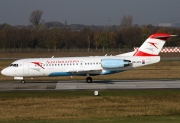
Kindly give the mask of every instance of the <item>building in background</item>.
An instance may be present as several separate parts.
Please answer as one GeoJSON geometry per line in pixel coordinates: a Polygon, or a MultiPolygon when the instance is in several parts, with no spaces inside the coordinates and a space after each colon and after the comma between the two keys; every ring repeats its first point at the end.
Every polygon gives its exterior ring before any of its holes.
{"type": "Polygon", "coordinates": [[[158,26],[165,27],[172,27],[173,26],[172,23],[159,23],[158,26]]]}

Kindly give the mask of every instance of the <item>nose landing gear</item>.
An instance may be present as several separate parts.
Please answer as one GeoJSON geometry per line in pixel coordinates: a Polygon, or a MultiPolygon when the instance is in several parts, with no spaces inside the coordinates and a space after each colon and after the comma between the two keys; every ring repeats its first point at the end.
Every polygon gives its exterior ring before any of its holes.
{"type": "Polygon", "coordinates": [[[86,80],[87,83],[92,83],[92,78],[91,77],[87,77],[86,80]]]}
{"type": "Polygon", "coordinates": [[[21,83],[24,84],[25,84],[25,80],[21,80],[21,83]]]}

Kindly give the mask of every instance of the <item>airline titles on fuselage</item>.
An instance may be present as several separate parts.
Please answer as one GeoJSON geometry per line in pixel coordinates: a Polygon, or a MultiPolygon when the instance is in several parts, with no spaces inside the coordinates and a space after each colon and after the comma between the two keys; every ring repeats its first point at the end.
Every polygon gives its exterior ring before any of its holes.
{"type": "Polygon", "coordinates": [[[47,60],[46,64],[59,64],[64,63],[62,64],[67,63],[79,63],[79,60],[52,60],[54,61],[50,60],[47,60]]]}

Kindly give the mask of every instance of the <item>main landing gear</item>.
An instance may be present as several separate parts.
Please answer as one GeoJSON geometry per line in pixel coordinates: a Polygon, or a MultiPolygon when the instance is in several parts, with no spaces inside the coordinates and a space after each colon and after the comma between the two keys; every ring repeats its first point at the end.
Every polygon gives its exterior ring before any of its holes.
{"type": "Polygon", "coordinates": [[[87,83],[92,83],[92,78],[91,77],[87,77],[86,80],[87,83]]]}

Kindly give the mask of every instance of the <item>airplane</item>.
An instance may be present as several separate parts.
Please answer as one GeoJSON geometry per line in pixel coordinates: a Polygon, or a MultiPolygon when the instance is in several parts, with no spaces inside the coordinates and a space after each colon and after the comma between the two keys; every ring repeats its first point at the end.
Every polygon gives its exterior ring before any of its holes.
{"type": "Polygon", "coordinates": [[[77,57],[67,57],[53,58],[55,57],[49,58],[33,58],[23,59],[17,60],[12,63],[1,71],[1,74],[8,76],[14,77],[15,80],[21,80],[21,83],[25,83],[25,82],[24,78],[29,77],[42,77],[49,76],[47,77],[62,76],[87,76],[86,81],[88,83],[92,83],[92,77],[90,76],[104,75],[117,73],[144,66],[156,63],[160,61],[160,56],[158,56],[158,55],[163,47],[163,46],[169,37],[175,36],[177,35],[173,35],[162,33],[157,33],[150,35],[141,46],[139,49],[134,51],[114,56],[99,56],[77,57]]]}

